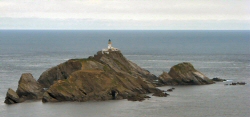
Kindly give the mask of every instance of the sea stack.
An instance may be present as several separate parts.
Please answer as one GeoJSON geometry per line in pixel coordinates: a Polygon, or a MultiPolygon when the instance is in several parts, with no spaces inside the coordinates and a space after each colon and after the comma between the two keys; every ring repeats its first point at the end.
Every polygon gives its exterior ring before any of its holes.
{"type": "Polygon", "coordinates": [[[200,72],[195,69],[192,64],[187,62],[183,62],[183,63],[178,64],[172,67],[169,72],[167,75],[167,73],[163,73],[160,77],[162,77],[159,79],[165,84],[170,85],[199,85],[210,84],[214,83],[213,81],[204,75],[200,72]],[[164,79],[165,80],[162,80],[160,79],[164,79]]]}

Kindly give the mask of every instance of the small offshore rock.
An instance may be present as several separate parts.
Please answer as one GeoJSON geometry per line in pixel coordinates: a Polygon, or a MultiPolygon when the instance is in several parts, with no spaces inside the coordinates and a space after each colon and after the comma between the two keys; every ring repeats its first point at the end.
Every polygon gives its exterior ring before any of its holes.
{"type": "Polygon", "coordinates": [[[248,83],[242,82],[233,82],[230,84],[224,84],[227,85],[246,85],[248,83]]]}
{"type": "Polygon", "coordinates": [[[226,79],[216,78],[218,77],[211,79],[216,82],[221,82],[226,81],[226,79]]]}
{"type": "Polygon", "coordinates": [[[245,85],[247,83],[243,82],[237,82],[238,85],[245,85]]]}
{"type": "Polygon", "coordinates": [[[19,103],[22,102],[22,101],[15,91],[13,89],[9,88],[7,92],[6,97],[4,103],[9,104],[19,103]]]}
{"type": "Polygon", "coordinates": [[[184,63],[180,63],[172,67],[171,68],[168,74],[171,76],[173,81],[171,81],[171,80],[167,82],[172,82],[177,83],[174,85],[202,85],[215,83],[213,81],[203,74],[197,70],[196,70],[192,64],[187,62],[182,62],[184,63]]]}

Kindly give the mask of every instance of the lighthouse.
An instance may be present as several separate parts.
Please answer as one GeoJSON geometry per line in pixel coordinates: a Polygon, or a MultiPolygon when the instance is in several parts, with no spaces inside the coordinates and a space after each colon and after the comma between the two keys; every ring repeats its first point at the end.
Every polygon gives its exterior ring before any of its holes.
{"type": "Polygon", "coordinates": [[[108,49],[112,49],[112,43],[110,39],[109,38],[108,45],[108,49]]]}
{"type": "Polygon", "coordinates": [[[114,51],[121,51],[117,48],[112,47],[112,43],[110,39],[108,41],[108,48],[104,49],[102,49],[102,53],[105,54],[103,53],[109,54],[109,52],[114,51]]]}

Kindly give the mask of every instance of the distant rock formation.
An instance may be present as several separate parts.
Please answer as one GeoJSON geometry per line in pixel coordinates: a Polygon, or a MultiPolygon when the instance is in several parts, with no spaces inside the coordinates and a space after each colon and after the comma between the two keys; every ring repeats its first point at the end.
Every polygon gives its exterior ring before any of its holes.
{"type": "Polygon", "coordinates": [[[213,81],[204,75],[200,72],[195,69],[192,64],[187,62],[183,62],[183,63],[178,64],[172,67],[169,72],[168,75],[165,71],[161,76],[160,74],[160,81],[164,83],[164,84],[171,85],[197,85],[212,84],[213,82],[213,81]]]}
{"type": "Polygon", "coordinates": [[[104,100],[121,99],[126,99],[136,101],[141,101],[145,98],[149,97],[144,95],[148,93],[152,93],[156,96],[165,97],[170,94],[168,94],[155,87],[154,82],[158,80],[162,83],[166,85],[171,85],[210,84],[214,82],[209,79],[201,73],[195,69],[190,63],[183,63],[176,65],[172,67],[169,73],[164,72],[159,78],[152,74],[147,70],[140,67],[134,63],[128,60],[122,55],[121,51],[114,51],[110,49],[104,52],[100,51],[95,55],[85,59],[72,59],[51,68],[42,73],[37,82],[30,73],[23,73],[19,81],[18,88],[16,92],[11,89],[9,89],[6,95],[5,103],[10,104],[22,102],[26,100],[31,100],[42,99],[43,102],[74,101],[104,100]]]}

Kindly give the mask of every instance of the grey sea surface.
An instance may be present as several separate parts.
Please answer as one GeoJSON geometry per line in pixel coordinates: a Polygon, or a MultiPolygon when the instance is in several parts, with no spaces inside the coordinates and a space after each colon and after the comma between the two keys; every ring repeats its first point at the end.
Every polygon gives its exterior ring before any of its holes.
{"type": "MultiPolygon", "coordinates": [[[[250,117],[250,77],[250,31],[153,31],[149,30],[143,31],[124,30],[114,31],[110,30],[106,31],[101,30],[97,31],[75,30],[0,30],[0,117],[11,117],[15,116],[24,117],[35,117],[54,116],[67,117],[71,116],[102,117],[183,117],[250,117]],[[146,69],[158,76],[164,71],[169,71],[173,65],[183,62],[189,62],[193,64],[195,68],[210,78],[218,77],[230,80],[226,82],[220,82],[212,85],[192,86],[175,86],[174,92],[169,92],[170,96],[166,97],[155,97],[148,94],[151,98],[142,102],[133,102],[125,100],[96,101],[86,102],[73,102],[43,103],[40,101],[29,101],[19,104],[7,105],[3,102],[8,88],[17,89],[19,79],[22,73],[32,73],[36,80],[46,70],[61,63],[73,58],[86,58],[93,55],[98,51],[107,47],[108,38],[112,40],[113,46],[120,49],[126,58],[146,69]],[[247,83],[247,85],[227,86],[223,84],[233,81],[242,81],[247,83]]],[[[173,86],[160,87],[165,90],[173,86]]]]}

